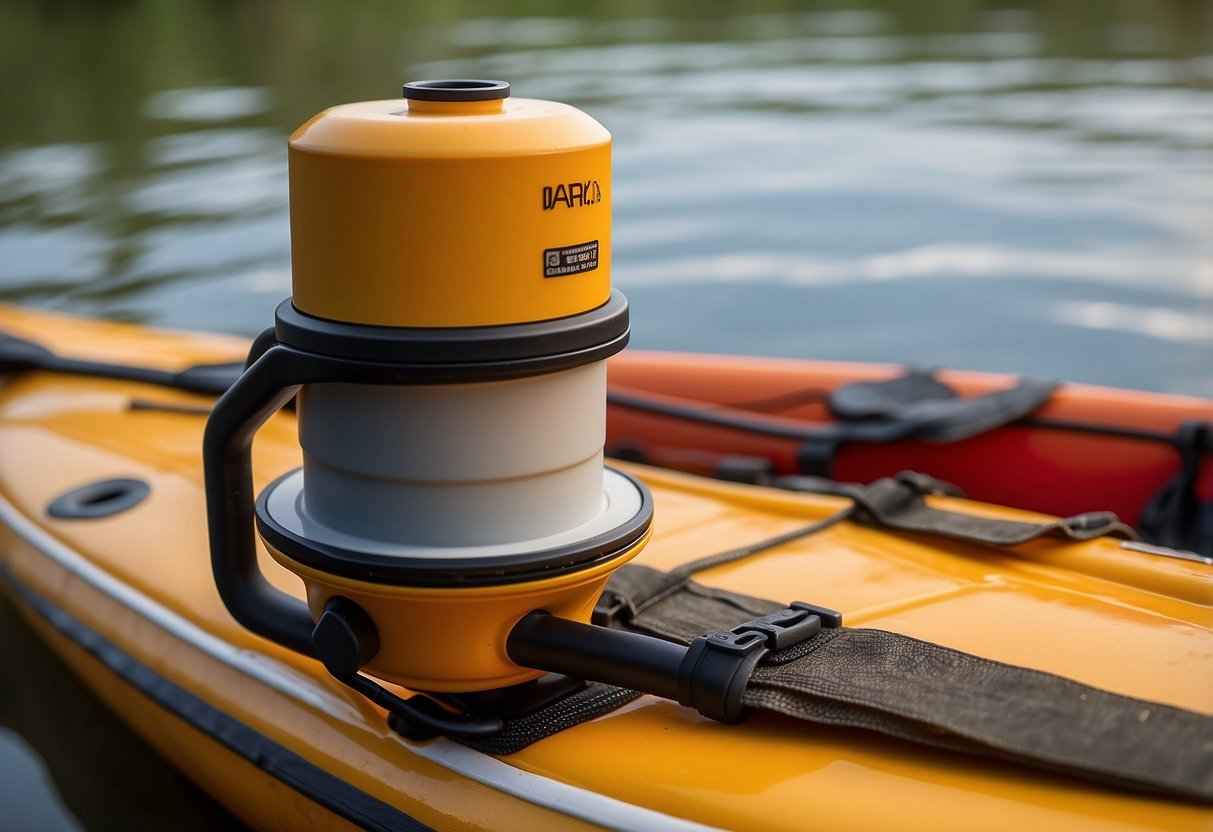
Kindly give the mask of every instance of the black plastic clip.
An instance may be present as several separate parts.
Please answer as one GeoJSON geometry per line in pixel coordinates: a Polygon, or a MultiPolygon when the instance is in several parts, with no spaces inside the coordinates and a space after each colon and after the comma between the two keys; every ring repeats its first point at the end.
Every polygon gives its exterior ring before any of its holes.
{"type": "Polygon", "coordinates": [[[607,589],[600,597],[595,606],[592,617],[594,625],[609,627],[618,627],[625,621],[631,618],[635,610],[630,601],[626,596],[607,589]]]}
{"type": "Polygon", "coordinates": [[[500,718],[489,716],[482,717],[450,712],[424,696],[418,695],[406,700],[397,696],[357,671],[379,651],[379,636],[373,621],[363,609],[350,599],[335,595],[326,603],[325,610],[314,629],[312,639],[316,654],[335,678],[373,702],[389,711],[389,726],[409,739],[422,740],[442,735],[454,737],[477,738],[492,735],[501,731],[505,725],[500,718]]]}
{"type": "Polygon", "coordinates": [[[755,666],[770,653],[798,644],[815,636],[824,628],[841,627],[842,615],[836,611],[803,602],[793,602],[789,607],[743,623],[729,631],[717,631],[695,638],[678,668],[678,701],[715,720],[730,723],[740,721],[750,711],[742,703],[743,693],[755,666]]]}

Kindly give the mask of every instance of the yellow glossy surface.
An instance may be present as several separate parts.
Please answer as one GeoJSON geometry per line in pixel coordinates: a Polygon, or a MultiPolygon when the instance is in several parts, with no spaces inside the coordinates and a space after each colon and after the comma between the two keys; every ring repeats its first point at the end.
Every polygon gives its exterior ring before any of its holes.
{"type": "Polygon", "coordinates": [[[293,301],[301,311],[319,317],[360,324],[413,327],[484,326],[548,320],[582,313],[606,303],[610,292],[611,171],[609,132],[585,113],[556,102],[509,98],[503,102],[423,103],[421,113],[402,100],[363,102],[330,108],[306,123],[291,137],[289,150],[291,205],[293,301]],[[545,251],[597,242],[597,268],[577,273],[545,277],[545,251]],[[545,188],[569,188],[572,183],[593,196],[570,204],[545,202],[545,188]]]}
{"type": "Polygon", "coordinates": [[[371,617],[382,637],[379,651],[365,669],[369,673],[404,686],[422,690],[457,692],[483,690],[517,684],[542,676],[542,672],[521,667],[508,660],[504,643],[513,626],[526,614],[539,608],[566,619],[589,622],[596,602],[612,572],[636,556],[648,540],[647,535],[630,548],[611,559],[574,573],[509,585],[448,589],[379,585],[338,576],[305,566],[270,546],[269,551],[276,561],[303,579],[313,620],[318,620],[330,598],[337,594],[357,602],[371,617]]]}
{"type": "MultiPolygon", "coordinates": [[[[18,578],[171,680],[354,785],[441,829],[582,828],[585,823],[449,771],[388,731],[381,713],[329,678],[318,664],[246,633],[227,615],[210,581],[198,456],[202,417],[130,408],[131,399],[205,405],[205,398],[113,382],[30,374],[12,378],[0,390],[0,493],[26,516],[120,582],[154,598],[213,636],[288,674],[309,696],[291,696],[201,653],[63,570],[6,530],[0,530],[0,558],[18,578]],[[43,514],[49,500],[69,487],[111,476],[139,476],[153,485],[149,500],[122,515],[99,521],[54,521],[43,514]]],[[[886,628],[998,659],[1056,672],[1102,688],[1213,713],[1213,569],[1126,550],[1110,539],[1079,544],[1048,541],[1004,552],[891,535],[843,524],[701,576],[702,582],[779,600],[803,599],[843,610],[849,624],[886,628]]],[[[628,707],[545,740],[503,760],[511,766],[673,816],[721,827],[769,830],[823,827],[890,829],[1210,829],[1213,810],[1136,795],[989,760],[929,750],[855,731],[825,728],[760,716],[735,726],[716,725],[672,703],[644,696],[628,707]]],[[[665,568],[812,522],[840,508],[840,500],[716,483],[635,467],[654,494],[654,536],[636,561],[665,568]]],[[[264,828],[327,828],[332,816],[257,776],[229,754],[128,692],[92,660],[52,636],[51,642],[114,708],[174,762],[244,818],[264,828]]],[[[68,354],[126,356],[170,366],[238,354],[235,342],[149,336],[134,328],[40,319],[0,310],[0,327],[38,335],[68,354]]],[[[257,489],[299,463],[292,416],[280,413],[259,433],[255,451],[257,489]]],[[[302,583],[266,555],[262,567],[276,585],[303,597],[302,583]]],[[[964,504],[965,510],[1019,513],[964,504]]]]}

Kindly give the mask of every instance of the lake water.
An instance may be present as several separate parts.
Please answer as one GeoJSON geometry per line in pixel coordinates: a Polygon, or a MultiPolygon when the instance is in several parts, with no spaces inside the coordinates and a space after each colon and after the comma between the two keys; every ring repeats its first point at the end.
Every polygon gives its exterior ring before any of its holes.
{"type": "MultiPolygon", "coordinates": [[[[968,368],[1213,396],[1213,8],[1209,2],[1043,2],[1015,7],[983,2],[803,4],[650,3],[521,3],[508,13],[487,3],[43,2],[15,0],[0,14],[0,300],[170,326],[253,334],[266,326],[290,286],[285,139],[297,125],[332,103],[397,96],[402,80],[480,76],[509,80],[515,95],[563,100],[591,113],[614,133],[614,281],[633,303],[633,347],[901,362],[968,368]]],[[[93,703],[86,729],[48,717],[74,702],[22,694],[29,637],[7,612],[0,620],[0,813],[30,821],[13,828],[156,828],[145,783],[114,771],[163,769],[93,703]],[[100,756],[74,749],[94,734],[105,738],[100,756]]],[[[222,828],[230,819],[173,780],[174,800],[197,800],[200,828],[222,828]]],[[[70,684],[49,657],[43,671],[70,684]]]]}

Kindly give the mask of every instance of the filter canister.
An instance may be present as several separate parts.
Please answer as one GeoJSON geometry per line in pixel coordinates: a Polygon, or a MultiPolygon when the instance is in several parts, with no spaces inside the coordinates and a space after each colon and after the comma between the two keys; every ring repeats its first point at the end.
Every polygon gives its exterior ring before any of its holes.
{"type": "Polygon", "coordinates": [[[350,103],[325,110],[298,129],[289,141],[293,305],[307,315],[347,323],[402,327],[471,327],[543,321],[582,313],[605,304],[610,294],[610,134],[595,119],[568,105],[549,101],[509,98],[508,83],[488,81],[430,81],[405,85],[405,99],[350,103]]]}
{"type": "MultiPolygon", "coordinates": [[[[535,608],[586,623],[611,571],[634,557],[650,536],[653,501],[642,482],[604,466],[606,363],[629,339],[627,299],[610,288],[610,135],[594,119],[563,103],[508,98],[508,84],[492,81],[432,81],[405,85],[405,100],[363,102],[326,109],[289,139],[293,293],[276,311],[273,341],[217,406],[207,429],[208,509],[219,592],[238,620],[257,633],[308,655],[321,651],[312,626],[356,607],[367,620],[343,619],[367,673],[425,691],[476,691],[521,683],[544,673],[513,664],[504,647],[514,623],[535,608]],[[248,508],[252,431],[294,394],[305,465],[268,485],[248,508]],[[304,580],[309,607],[268,586],[249,540],[255,529],[274,558],[304,580]]],[[[344,657],[329,669],[340,677],[349,671],[344,657]]]]}

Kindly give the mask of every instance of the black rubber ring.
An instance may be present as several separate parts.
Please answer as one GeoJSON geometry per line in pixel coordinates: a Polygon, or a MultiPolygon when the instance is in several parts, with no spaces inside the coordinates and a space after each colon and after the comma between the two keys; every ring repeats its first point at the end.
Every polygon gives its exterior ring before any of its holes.
{"type": "Polygon", "coordinates": [[[439,328],[395,327],[345,323],[317,317],[299,311],[288,298],[277,307],[275,334],[279,343],[311,353],[343,359],[424,366],[459,373],[461,365],[474,366],[479,374],[499,363],[513,375],[519,363],[560,370],[610,356],[623,348],[630,332],[629,309],[625,295],[613,290],[606,304],[578,315],[538,322],[495,326],[439,328]]]}
{"type": "Polygon", "coordinates": [[[508,82],[495,80],[471,79],[450,79],[446,80],[412,81],[403,85],[403,97],[412,100],[450,102],[482,101],[507,98],[510,94],[510,86],[508,82]]]}

